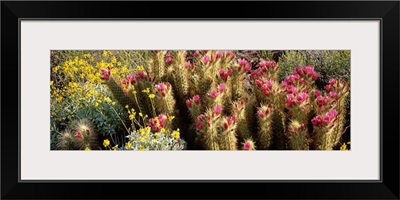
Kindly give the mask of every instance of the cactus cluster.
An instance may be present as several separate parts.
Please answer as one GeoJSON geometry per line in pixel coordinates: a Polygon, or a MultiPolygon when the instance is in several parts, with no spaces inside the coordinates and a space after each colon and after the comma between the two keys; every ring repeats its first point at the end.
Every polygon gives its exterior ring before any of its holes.
{"type": "Polygon", "coordinates": [[[97,136],[96,131],[95,133],[94,128],[90,121],[86,119],[82,119],[78,120],[75,120],[71,121],[71,122],[67,129],[59,133],[58,138],[57,136],[58,141],[57,146],[59,150],[89,150],[97,148],[96,144],[97,136]]]}
{"type": "MultiPolygon", "coordinates": [[[[262,59],[254,66],[244,58],[237,58],[234,51],[204,50],[202,51],[151,51],[146,66],[136,66],[132,72],[124,78],[120,79],[113,75],[110,68],[101,69],[101,74],[105,83],[111,91],[115,99],[124,107],[132,108],[131,112],[139,112],[148,116],[149,121],[161,115],[166,116],[177,116],[170,128],[180,128],[182,137],[193,143],[191,147],[209,150],[254,150],[283,149],[303,150],[314,149],[330,150],[339,144],[344,127],[346,114],[345,102],[350,90],[350,85],[344,81],[331,79],[323,92],[316,89],[314,83],[318,78],[319,74],[315,71],[313,66],[301,66],[296,68],[291,75],[280,81],[278,75],[280,68],[278,62],[262,59]]],[[[141,129],[138,124],[133,124],[133,129],[141,129]]]]}

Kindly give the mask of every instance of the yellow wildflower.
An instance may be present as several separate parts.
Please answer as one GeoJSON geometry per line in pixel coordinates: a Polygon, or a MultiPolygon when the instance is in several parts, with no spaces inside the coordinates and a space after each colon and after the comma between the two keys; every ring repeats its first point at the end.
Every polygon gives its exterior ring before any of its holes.
{"type": "Polygon", "coordinates": [[[173,137],[177,139],[178,137],[179,139],[180,135],[179,130],[175,131],[173,131],[172,134],[173,137]]]}
{"type": "Polygon", "coordinates": [[[112,104],[113,105],[115,105],[117,103],[113,101],[112,104]]]}
{"type": "Polygon", "coordinates": [[[143,151],[145,150],[145,147],[144,146],[140,146],[140,150],[143,151]]]}
{"type": "Polygon", "coordinates": [[[139,116],[142,117],[143,117],[143,115],[140,111],[139,113],[139,116]]]}
{"type": "Polygon", "coordinates": [[[121,62],[117,62],[117,66],[121,66],[123,64],[121,62]]]}
{"type": "Polygon", "coordinates": [[[104,101],[108,103],[112,101],[111,100],[109,97],[104,97],[104,101]]]}
{"type": "Polygon", "coordinates": [[[159,133],[158,132],[154,134],[155,135],[153,136],[157,138],[159,135],[159,133]]]}
{"type": "Polygon", "coordinates": [[[127,105],[124,107],[127,109],[130,107],[127,105]]]}
{"type": "Polygon", "coordinates": [[[141,127],[138,131],[139,134],[143,134],[143,129],[141,127]]]}
{"type": "Polygon", "coordinates": [[[107,139],[106,138],[103,142],[103,146],[106,147],[108,147],[110,145],[110,141],[107,139]]]}
{"type": "Polygon", "coordinates": [[[134,115],[132,113],[130,116],[129,114],[129,119],[132,120],[134,119],[134,115]]]}
{"type": "Polygon", "coordinates": [[[116,145],[111,149],[115,150],[118,150],[118,145],[116,145]]]}
{"type": "Polygon", "coordinates": [[[152,99],[155,98],[155,94],[150,94],[149,97],[150,98],[152,99]]]}
{"type": "Polygon", "coordinates": [[[340,148],[341,151],[346,151],[347,150],[347,146],[344,142],[343,144],[340,148]]]}
{"type": "Polygon", "coordinates": [[[50,81],[50,86],[54,85],[53,84],[53,81],[50,81]]]}
{"type": "Polygon", "coordinates": [[[176,117],[174,116],[169,116],[168,119],[170,121],[171,121],[176,117]]]}
{"type": "Polygon", "coordinates": [[[111,60],[113,62],[111,63],[116,63],[117,61],[116,57],[114,55],[111,60]]]}
{"type": "Polygon", "coordinates": [[[98,107],[99,103],[98,105],[98,102],[95,102],[93,105],[96,107],[98,107]]]}
{"type": "Polygon", "coordinates": [[[105,57],[107,56],[107,51],[103,51],[102,56],[105,57]]]}
{"type": "Polygon", "coordinates": [[[141,92],[148,93],[150,92],[150,88],[146,88],[145,90],[141,90],[143,91],[141,92]]]}
{"type": "Polygon", "coordinates": [[[90,151],[91,150],[88,146],[87,148],[86,146],[85,151],[90,151]]]}
{"type": "Polygon", "coordinates": [[[161,128],[161,132],[164,133],[166,131],[165,128],[161,128]]]}
{"type": "Polygon", "coordinates": [[[125,145],[125,146],[127,149],[131,148],[131,143],[129,142],[128,141],[125,145]]]}
{"type": "Polygon", "coordinates": [[[136,70],[139,72],[144,70],[144,67],[142,66],[137,66],[136,70]]]}
{"type": "Polygon", "coordinates": [[[151,131],[151,129],[148,125],[145,129],[147,133],[151,131]]]}

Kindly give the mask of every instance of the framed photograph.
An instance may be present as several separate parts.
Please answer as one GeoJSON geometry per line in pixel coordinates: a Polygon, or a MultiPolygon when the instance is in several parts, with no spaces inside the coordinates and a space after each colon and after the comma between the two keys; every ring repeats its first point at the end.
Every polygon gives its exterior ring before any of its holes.
{"type": "Polygon", "coordinates": [[[1,39],[2,104],[1,143],[1,199],[14,199],[153,198],[236,198],[243,199],[358,199],[363,198],[386,199],[399,199],[399,1],[357,1],[353,2],[335,1],[255,1],[187,2],[171,1],[149,2],[129,1],[111,2],[101,1],[79,2],[1,1],[2,30],[1,39]],[[268,188],[264,193],[257,192],[255,185],[268,188]],[[147,189],[157,189],[154,193],[138,192],[147,189]],[[221,186],[230,187],[229,192],[221,190],[221,186]]]}

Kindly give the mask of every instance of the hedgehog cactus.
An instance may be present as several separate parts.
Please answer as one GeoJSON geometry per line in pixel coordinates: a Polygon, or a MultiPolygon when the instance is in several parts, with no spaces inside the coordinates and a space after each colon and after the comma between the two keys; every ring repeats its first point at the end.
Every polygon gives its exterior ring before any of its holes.
{"type": "Polygon", "coordinates": [[[309,144],[308,140],[307,131],[306,127],[304,123],[299,123],[298,121],[294,120],[290,123],[289,127],[289,131],[287,134],[287,135],[289,138],[292,149],[297,150],[308,150],[309,148],[309,144]]]}
{"type": "Polygon", "coordinates": [[[73,131],[75,132],[74,138],[74,142],[75,146],[79,149],[85,149],[89,148],[90,149],[94,149],[96,146],[97,135],[94,130],[92,123],[89,120],[85,119],[79,119],[81,120],[76,120],[72,121],[70,126],[73,131]]]}
{"type": "Polygon", "coordinates": [[[278,79],[279,64],[274,61],[262,60],[256,65],[251,65],[249,61],[244,58],[237,59],[235,53],[230,51],[209,50],[211,51],[196,51],[192,54],[185,51],[153,51],[147,68],[139,66],[129,75],[122,80],[117,80],[111,73],[110,68],[101,70],[102,77],[114,96],[122,106],[128,106],[149,116],[149,123],[152,127],[160,121],[159,115],[176,115],[178,123],[173,125],[186,126],[180,130],[193,130],[196,134],[182,132],[182,136],[191,135],[197,135],[192,141],[197,141],[202,148],[209,150],[234,150],[239,149],[254,150],[257,143],[257,149],[292,149],[303,150],[313,148],[312,143],[316,143],[317,149],[331,149],[340,142],[345,122],[346,111],[345,102],[349,94],[350,86],[345,82],[332,79],[322,92],[315,89],[314,83],[319,75],[312,66],[296,67],[292,74],[285,78],[281,83],[278,79]],[[322,121],[329,115],[329,123],[322,121]]]}
{"type": "Polygon", "coordinates": [[[74,149],[74,135],[70,132],[71,131],[65,130],[61,132],[60,132],[57,137],[58,140],[57,144],[57,148],[61,150],[70,150],[74,149]]]}
{"type": "Polygon", "coordinates": [[[259,147],[263,149],[267,149],[270,147],[272,139],[272,122],[271,118],[272,114],[273,106],[272,104],[269,106],[262,105],[257,111],[257,114],[259,126],[259,132],[258,130],[259,136],[259,147]]]}

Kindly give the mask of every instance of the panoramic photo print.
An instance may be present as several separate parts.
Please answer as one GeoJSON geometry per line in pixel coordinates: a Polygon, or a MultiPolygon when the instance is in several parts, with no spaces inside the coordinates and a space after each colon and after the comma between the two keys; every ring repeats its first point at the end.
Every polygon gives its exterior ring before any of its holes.
{"type": "Polygon", "coordinates": [[[138,151],[159,150],[163,151],[178,150],[300,150],[350,150],[350,62],[351,52],[346,50],[223,50],[51,50],[50,58],[50,150],[134,150],[138,151]]]}

